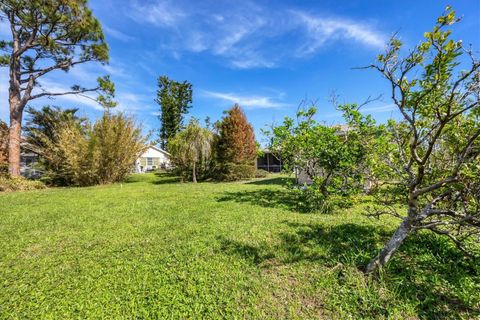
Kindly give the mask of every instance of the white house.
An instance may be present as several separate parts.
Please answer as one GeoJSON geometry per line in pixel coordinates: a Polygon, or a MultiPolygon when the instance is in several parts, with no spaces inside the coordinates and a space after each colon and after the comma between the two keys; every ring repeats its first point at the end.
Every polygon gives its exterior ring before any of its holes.
{"type": "Polygon", "coordinates": [[[147,150],[138,158],[135,164],[135,172],[139,173],[143,173],[149,171],[151,171],[163,168],[164,169],[171,167],[170,160],[170,154],[166,151],[162,149],[155,146],[149,146],[147,150]]]}

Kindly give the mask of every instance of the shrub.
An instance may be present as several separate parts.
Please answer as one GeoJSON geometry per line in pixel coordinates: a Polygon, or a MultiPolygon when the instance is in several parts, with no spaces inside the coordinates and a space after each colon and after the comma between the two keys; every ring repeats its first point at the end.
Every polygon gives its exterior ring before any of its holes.
{"type": "Polygon", "coordinates": [[[257,169],[255,172],[255,178],[264,178],[268,176],[269,172],[265,170],[261,169],[257,169]]]}
{"type": "Polygon", "coordinates": [[[92,125],[87,125],[83,128],[75,124],[60,128],[56,132],[57,140],[47,142],[46,146],[41,153],[52,166],[43,178],[47,183],[82,186],[111,183],[121,181],[130,173],[137,157],[146,147],[146,139],[141,135],[141,131],[132,118],[121,114],[112,115],[105,111],[105,114],[92,125]]]}
{"type": "Polygon", "coordinates": [[[4,174],[0,174],[0,192],[19,191],[35,190],[40,189],[44,189],[45,185],[42,182],[38,181],[29,180],[25,178],[21,177],[17,177],[11,176],[4,174]]]}
{"type": "Polygon", "coordinates": [[[225,181],[229,181],[246,180],[255,177],[256,171],[256,167],[249,164],[244,164],[226,163],[222,165],[222,170],[219,176],[219,179],[225,181]]]}

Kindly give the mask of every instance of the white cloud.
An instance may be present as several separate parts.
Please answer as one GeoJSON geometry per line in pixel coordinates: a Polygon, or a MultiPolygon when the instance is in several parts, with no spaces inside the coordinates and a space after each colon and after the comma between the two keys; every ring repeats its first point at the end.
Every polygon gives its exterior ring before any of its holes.
{"type": "Polygon", "coordinates": [[[302,46],[302,54],[312,54],[329,41],[343,39],[349,39],[354,40],[368,46],[376,48],[383,48],[385,44],[385,37],[368,25],[361,23],[342,19],[318,17],[299,11],[292,11],[293,16],[297,19],[299,24],[306,29],[308,41],[302,46]]]}
{"type": "Polygon", "coordinates": [[[177,59],[187,52],[197,53],[204,52],[219,57],[231,67],[239,69],[262,68],[270,68],[278,66],[281,62],[292,58],[307,57],[316,53],[322,46],[335,41],[355,41],[368,47],[377,49],[384,46],[385,36],[368,23],[340,17],[327,17],[302,11],[295,11],[279,5],[275,11],[251,1],[232,2],[227,6],[221,2],[207,10],[203,2],[194,2],[187,5],[181,1],[161,0],[142,2],[131,0],[130,10],[134,13],[129,15],[139,23],[147,22],[162,29],[162,52],[167,52],[177,59]]]}
{"type": "Polygon", "coordinates": [[[136,0],[132,2],[133,16],[143,22],[144,21],[148,22],[157,26],[170,27],[174,27],[188,15],[172,2],[168,0],[160,0],[153,4],[144,5],[143,2],[141,3],[136,0]]]}
{"type": "MultiPolygon", "coordinates": [[[[100,72],[98,63],[89,65],[78,65],[71,69],[68,74],[63,74],[55,73],[39,81],[40,86],[34,89],[33,94],[37,94],[45,91],[53,93],[61,93],[71,91],[70,85],[77,83],[88,88],[95,87],[97,77],[103,74],[101,69],[116,76],[126,76],[126,71],[120,67],[114,67],[106,65],[101,66],[100,72]],[[68,82],[63,80],[68,79],[68,82]]],[[[118,104],[115,110],[131,113],[149,112],[154,109],[152,100],[152,96],[139,94],[129,91],[136,89],[131,86],[127,87],[123,86],[117,86],[115,100],[118,104]]],[[[97,95],[94,91],[79,95],[74,94],[39,98],[31,101],[30,104],[36,106],[47,104],[53,104],[68,107],[85,107],[100,111],[104,110],[102,106],[96,102],[97,95]]],[[[0,103],[0,119],[7,120],[8,116],[8,71],[5,67],[0,70],[0,103]]]]}
{"type": "Polygon", "coordinates": [[[214,98],[229,102],[230,103],[238,103],[242,107],[246,109],[257,109],[276,108],[280,108],[289,106],[288,104],[278,101],[274,98],[266,96],[246,95],[240,95],[232,93],[226,93],[210,91],[202,91],[205,96],[214,98]]]}
{"type": "Polygon", "coordinates": [[[115,100],[119,103],[115,109],[119,111],[125,112],[136,113],[145,111],[146,112],[153,109],[152,104],[153,104],[151,96],[146,96],[127,91],[119,90],[119,93],[117,94],[115,100]]]}
{"type": "Polygon", "coordinates": [[[248,52],[248,50],[240,54],[236,55],[232,57],[230,62],[233,67],[239,69],[263,68],[273,68],[277,66],[276,62],[272,60],[269,60],[261,55],[261,54],[253,50],[248,52]]]}
{"type": "MultiPolygon", "coordinates": [[[[94,93],[86,93],[81,95],[74,95],[76,94],[47,97],[36,99],[32,101],[38,104],[41,102],[49,103],[46,101],[54,101],[58,100],[70,103],[82,105],[91,107],[97,110],[104,110],[95,100],[96,98],[94,93]]],[[[50,93],[59,93],[68,92],[72,90],[63,84],[52,80],[42,79],[44,80],[39,81],[41,87],[38,87],[33,90],[33,95],[46,91],[50,93]]]]}
{"type": "Polygon", "coordinates": [[[128,42],[134,40],[134,37],[133,37],[122,32],[116,29],[108,27],[109,26],[103,25],[103,29],[105,33],[106,34],[116,39],[124,42],[128,42]]]}

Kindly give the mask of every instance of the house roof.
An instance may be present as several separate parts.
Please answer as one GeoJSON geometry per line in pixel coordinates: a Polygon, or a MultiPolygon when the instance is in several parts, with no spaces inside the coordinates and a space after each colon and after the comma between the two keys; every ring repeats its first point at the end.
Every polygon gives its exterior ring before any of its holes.
{"type": "Polygon", "coordinates": [[[170,153],[154,145],[151,145],[147,148],[151,148],[155,150],[165,154],[169,156],[171,155],[170,153]]]}

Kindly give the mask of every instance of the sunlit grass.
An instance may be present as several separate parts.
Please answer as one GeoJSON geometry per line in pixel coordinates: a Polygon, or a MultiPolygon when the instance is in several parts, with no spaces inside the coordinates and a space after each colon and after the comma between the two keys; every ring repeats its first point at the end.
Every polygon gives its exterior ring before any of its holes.
{"type": "Polygon", "coordinates": [[[0,318],[36,319],[95,318],[319,318],[438,318],[474,318],[479,316],[480,300],[479,266],[464,258],[446,242],[428,234],[421,234],[407,241],[388,267],[377,279],[366,278],[361,271],[396,226],[392,220],[371,220],[362,215],[362,205],[330,215],[297,213],[277,177],[255,182],[181,184],[171,177],[160,177],[149,174],[132,177],[128,183],[86,188],[69,188],[4,194],[0,194],[0,318]]]}

